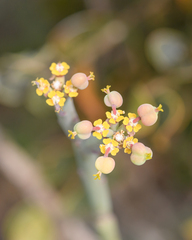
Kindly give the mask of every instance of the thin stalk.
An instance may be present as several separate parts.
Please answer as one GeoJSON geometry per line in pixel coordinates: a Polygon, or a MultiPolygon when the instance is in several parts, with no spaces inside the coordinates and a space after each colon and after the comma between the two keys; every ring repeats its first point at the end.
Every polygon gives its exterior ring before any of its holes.
{"type": "MultiPolygon", "coordinates": [[[[95,168],[95,161],[99,155],[99,142],[96,138],[92,137],[87,140],[82,140],[77,137],[71,141],[75,156],[78,168],[78,172],[85,189],[86,193],[95,216],[95,226],[100,235],[103,240],[121,240],[118,224],[116,218],[112,210],[112,203],[108,184],[107,179],[103,175],[101,180],[94,180],[93,174],[95,174],[97,170],[95,168]]],[[[67,136],[68,134],[68,130],[73,130],[74,125],[80,120],[77,113],[72,99],[68,98],[63,109],[64,113],[57,114],[59,123],[62,129],[67,136]]]]}

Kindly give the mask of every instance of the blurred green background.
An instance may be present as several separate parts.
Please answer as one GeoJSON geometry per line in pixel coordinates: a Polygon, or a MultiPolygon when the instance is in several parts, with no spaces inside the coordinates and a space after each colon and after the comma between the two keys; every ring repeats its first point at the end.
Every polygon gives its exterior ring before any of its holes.
{"type": "MultiPolygon", "coordinates": [[[[79,95],[75,100],[78,112],[82,120],[87,119],[93,121],[99,118],[105,119],[104,111],[108,109],[102,104],[104,94],[99,90],[107,85],[112,85],[111,89],[120,92],[125,100],[122,109],[128,112],[136,112],[138,106],[143,103],[150,103],[155,106],[161,103],[165,113],[161,113],[158,122],[152,127],[144,127],[137,135],[140,141],[153,149],[154,153],[153,159],[140,167],[132,165],[128,155],[121,152],[116,156],[116,168],[108,177],[111,191],[114,209],[118,219],[123,240],[144,240],[192,240],[192,94],[192,4],[191,0],[77,0],[45,0],[23,1],[0,0],[0,135],[1,143],[7,138],[23,151],[27,152],[31,162],[38,166],[39,175],[44,179],[47,187],[51,187],[60,199],[65,209],[66,214],[70,216],[77,216],[89,225],[93,216],[78,175],[70,141],[63,133],[57,122],[53,109],[45,103],[45,98],[36,96],[35,89],[30,82],[38,77],[50,78],[49,68],[52,62],[65,61],[71,66],[67,79],[78,71],[88,73],[94,71],[96,79],[88,89],[79,91],[79,95]]],[[[0,239],[15,240],[22,240],[55,239],[54,235],[56,231],[50,219],[33,199],[39,201],[40,197],[29,196],[30,186],[20,183],[19,178],[24,172],[9,158],[10,164],[14,172],[15,179],[7,166],[0,163],[0,239]]],[[[0,161],[5,157],[0,146],[0,161]]],[[[33,173],[30,180],[33,182],[33,173]]]]}

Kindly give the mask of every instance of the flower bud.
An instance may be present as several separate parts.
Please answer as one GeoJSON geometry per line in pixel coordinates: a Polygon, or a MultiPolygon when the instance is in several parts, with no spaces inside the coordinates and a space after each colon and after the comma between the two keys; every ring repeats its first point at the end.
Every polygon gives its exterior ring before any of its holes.
{"type": "Polygon", "coordinates": [[[146,149],[145,145],[139,142],[135,143],[132,147],[132,153],[135,154],[140,155],[144,155],[146,153],[146,149]]]}
{"type": "Polygon", "coordinates": [[[109,92],[104,98],[104,102],[106,106],[111,107],[113,106],[111,105],[115,105],[117,108],[120,107],[123,103],[123,99],[121,95],[121,94],[116,91],[111,91],[113,92],[109,92]]]}
{"type": "Polygon", "coordinates": [[[115,162],[113,158],[109,157],[100,156],[102,157],[98,157],[95,163],[95,165],[96,169],[102,173],[107,174],[108,174],[113,171],[113,170],[115,166],[115,162]]]}
{"type": "Polygon", "coordinates": [[[86,75],[87,74],[81,73],[77,73],[73,75],[71,79],[71,81],[73,85],[74,86],[82,90],[86,88],[88,85],[89,84],[88,79],[86,75]]]}
{"type": "Polygon", "coordinates": [[[84,139],[88,139],[90,137],[93,127],[92,123],[91,122],[87,120],[84,120],[78,123],[74,126],[74,129],[77,134],[79,138],[84,139]]]}
{"type": "Polygon", "coordinates": [[[138,166],[143,165],[146,161],[144,157],[145,156],[140,156],[132,153],[130,157],[131,160],[133,164],[138,165],[138,166]]]}
{"type": "Polygon", "coordinates": [[[146,126],[150,126],[154,124],[157,121],[158,117],[158,112],[155,111],[156,108],[154,107],[150,104],[143,104],[139,106],[137,110],[138,114],[141,118],[141,122],[146,126]]]}
{"type": "Polygon", "coordinates": [[[137,143],[135,143],[132,148],[132,153],[130,157],[131,161],[136,165],[141,165],[145,163],[147,159],[148,160],[151,159],[153,154],[151,149],[148,147],[147,147],[143,144],[139,142],[137,143]]]}

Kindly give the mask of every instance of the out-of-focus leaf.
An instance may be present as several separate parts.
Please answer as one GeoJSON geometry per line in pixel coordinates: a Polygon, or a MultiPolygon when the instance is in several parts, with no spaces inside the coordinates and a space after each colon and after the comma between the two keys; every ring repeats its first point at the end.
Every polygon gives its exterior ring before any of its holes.
{"type": "Polygon", "coordinates": [[[184,240],[192,240],[192,218],[190,218],[185,221],[184,222],[181,227],[181,232],[184,240]]]}
{"type": "Polygon", "coordinates": [[[187,58],[188,54],[188,49],[184,35],[180,32],[176,30],[172,29],[165,28],[161,29],[158,29],[154,31],[148,36],[146,40],[146,44],[145,48],[148,59],[153,66],[156,70],[161,72],[169,70],[169,69],[179,65],[180,64],[187,58]]]}
{"type": "Polygon", "coordinates": [[[42,239],[51,240],[55,240],[55,230],[53,226],[51,221],[46,214],[39,209],[33,206],[26,206],[24,205],[12,210],[9,213],[5,220],[4,226],[6,239],[9,240],[44,240],[42,239]]]}

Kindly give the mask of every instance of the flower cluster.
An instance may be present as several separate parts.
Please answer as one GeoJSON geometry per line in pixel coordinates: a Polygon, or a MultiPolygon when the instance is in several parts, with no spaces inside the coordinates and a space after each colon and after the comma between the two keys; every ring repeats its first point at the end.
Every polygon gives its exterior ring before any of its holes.
{"type": "Polygon", "coordinates": [[[92,135],[100,140],[103,138],[103,142],[100,146],[100,150],[103,155],[96,159],[95,166],[98,171],[95,175],[95,179],[100,179],[102,173],[105,174],[112,172],[115,166],[115,160],[111,157],[107,156],[110,154],[114,156],[118,153],[120,149],[124,149],[124,153],[131,154],[130,157],[131,161],[136,165],[140,165],[144,164],[147,160],[151,159],[153,154],[151,149],[147,147],[143,144],[139,142],[137,138],[134,137],[137,132],[141,129],[141,125],[139,123],[140,120],[144,126],[151,126],[156,122],[158,117],[158,112],[163,111],[161,103],[158,107],[154,107],[150,104],[143,104],[139,106],[137,110],[138,116],[134,113],[128,113],[126,116],[124,111],[119,109],[117,110],[123,103],[123,99],[120,93],[116,91],[110,91],[110,85],[105,88],[101,90],[106,94],[104,98],[104,102],[107,106],[112,108],[111,112],[107,111],[106,114],[107,119],[104,122],[100,119],[96,120],[93,124],[90,121],[86,120],[77,123],[74,127],[74,131],[70,131],[68,136],[74,139],[76,135],[82,139],[88,139],[92,135]]]}
{"type": "Polygon", "coordinates": [[[89,82],[89,80],[94,80],[95,77],[92,71],[89,76],[83,73],[77,73],[72,76],[70,80],[66,81],[65,80],[65,75],[67,74],[70,67],[67,63],[63,62],[61,63],[52,63],[49,69],[51,70],[52,76],[49,80],[49,81],[43,78],[38,79],[38,78],[34,81],[32,81],[32,84],[37,86],[36,93],[40,96],[44,95],[47,98],[46,103],[50,106],[54,106],[56,112],[60,112],[62,109],[65,103],[66,99],[66,97],[76,97],[78,94],[78,89],[84,89],[88,86],[89,82]]]}

